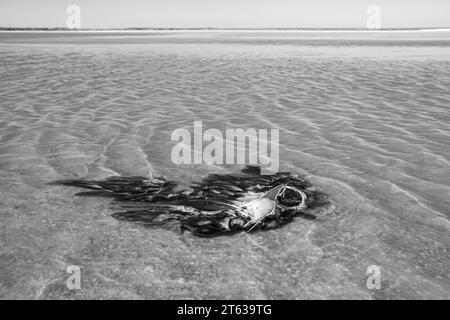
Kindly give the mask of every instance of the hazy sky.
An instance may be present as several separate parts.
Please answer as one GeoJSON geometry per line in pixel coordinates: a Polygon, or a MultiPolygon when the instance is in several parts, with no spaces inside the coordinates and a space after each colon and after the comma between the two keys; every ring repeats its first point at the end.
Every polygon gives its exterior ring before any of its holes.
{"type": "Polygon", "coordinates": [[[369,5],[376,4],[381,8],[381,20],[383,28],[450,27],[450,0],[0,0],[0,27],[65,27],[68,16],[66,8],[73,3],[81,8],[81,27],[86,28],[158,27],[248,27],[252,28],[265,27],[332,28],[366,28],[366,10],[369,5]]]}

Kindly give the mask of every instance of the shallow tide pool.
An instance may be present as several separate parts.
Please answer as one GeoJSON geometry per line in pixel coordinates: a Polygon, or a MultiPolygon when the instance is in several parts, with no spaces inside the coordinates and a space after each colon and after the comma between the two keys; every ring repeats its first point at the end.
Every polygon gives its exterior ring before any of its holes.
{"type": "Polygon", "coordinates": [[[190,299],[194,298],[279,299],[450,299],[450,232],[450,33],[315,33],[213,32],[151,33],[0,33],[0,298],[73,299],[108,298],[190,299]],[[171,162],[171,133],[178,128],[190,128],[200,119],[205,129],[248,128],[280,128],[280,170],[303,174],[330,196],[333,206],[329,213],[316,221],[299,219],[280,229],[237,236],[205,239],[161,229],[148,229],[113,219],[109,200],[74,197],[76,189],[46,184],[53,180],[67,178],[101,179],[111,175],[162,175],[186,185],[211,173],[238,172],[241,166],[176,165],[171,162]],[[66,285],[68,265],[81,267],[81,290],[69,290],[66,285]],[[369,266],[380,267],[381,289],[368,289],[366,271],[369,266]]]}

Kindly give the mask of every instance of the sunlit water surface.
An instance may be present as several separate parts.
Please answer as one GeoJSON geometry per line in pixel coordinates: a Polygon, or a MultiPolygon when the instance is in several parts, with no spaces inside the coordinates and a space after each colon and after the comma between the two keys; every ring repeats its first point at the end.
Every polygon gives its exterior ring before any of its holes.
{"type": "Polygon", "coordinates": [[[0,296],[6,298],[283,298],[293,299],[334,298],[382,299],[405,298],[450,298],[449,261],[450,201],[450,46],[449,33],[259,33],[245,32],[181,33],[0,34],[0,238],[0,296]],[[171,162],[171,133],[178,128],[192,129],[194,120],[202,120],[205,128],[280,128],[280,169],[302,174],[330,195],[334,209],[315,222],[299,219],[281,229],[239,236],[205,239],[160,229],[148,229],[113,219],[109,200],[73,197],[76,189],[46,185],[52,180],[64,178],[104,178],[111,175],[146,175],[148,170],[185,184],[215,172],[238,172],[240,166],[176,165],[171,162]],[[68,265],[81,266],[81,290],[69,290],[66,285],[68,265]],[[370,290],[366,283],[366,269],[373,264],[381,270],[381,288],[370,290]]]}

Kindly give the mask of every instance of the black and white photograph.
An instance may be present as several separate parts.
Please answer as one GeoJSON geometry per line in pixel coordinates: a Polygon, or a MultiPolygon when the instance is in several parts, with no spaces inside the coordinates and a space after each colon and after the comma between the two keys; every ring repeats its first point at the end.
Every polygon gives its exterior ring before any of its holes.
{"type": "Polygon", "coordinates": [[[103,0],[0,0],[0,300],[175,300],[171,316],[206,318],[229,315],[269,317],[277,313],[276,300],[450,300],[450,1],[446,0],[103,0]],[[206,301],[222,301],[219,308],[206,301]]]}

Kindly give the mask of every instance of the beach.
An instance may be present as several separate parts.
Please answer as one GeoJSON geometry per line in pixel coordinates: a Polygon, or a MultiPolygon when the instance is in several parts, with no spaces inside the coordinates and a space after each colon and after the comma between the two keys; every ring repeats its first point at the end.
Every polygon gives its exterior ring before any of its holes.
{"type": "Polygon", "coordinates": [[[0,193],[1,221],[0,298],[7,299],[193,299],[449,299],[450,195],[450,31],[361,32],[337,31],[208,31],[76,32],[0,32],[0,193]],[[299,219],[279,229],[233,237],[202,238],[161,229],[150,229],[113,219],[109,199],[85,198],[73,196],[77,189],[47,184],[53,180],[79,178],[102,179],[112,175],[134,176],[161,175],[187,185],[212,173],[239,172],[239,165],[175,165],[171,160],[171,133],[178,128],[192,128],[194,121],[202,121],[205,129],[250,128],[279,129],[280,169],[304,176],[330,196],[332,206],[328,213],[315,222],[299,219]],[[81,290],[71,290],[65,285],[70,264],[81,267],[81,290]],[[381,288],[373,290],[366,285],[368,267],[378,266],[381,273],[381,288]]]}

